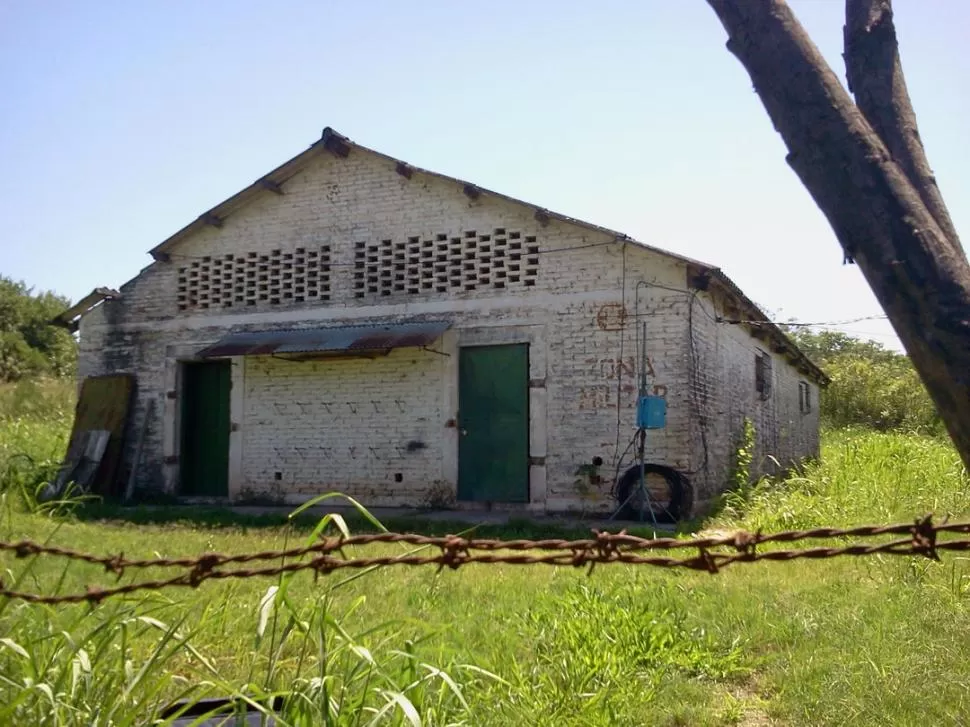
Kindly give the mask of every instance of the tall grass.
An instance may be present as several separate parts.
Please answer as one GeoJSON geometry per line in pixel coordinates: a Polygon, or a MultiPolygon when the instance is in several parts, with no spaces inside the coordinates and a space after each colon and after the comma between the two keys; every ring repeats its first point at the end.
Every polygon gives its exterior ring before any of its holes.
{"type": "MultiPolygon", "coordinates": [[[[470,712],[463,690],[484,680],[498,680],[485,669],[451,660],[435,665],[418,654],[411,629],[394,619],[360,625],[354,615],[367,601],[366,595],[343,595],[360,587],[360,579],[377,577],[373,570],[341,579],[326,579],[308,592],[305,580],[296,594],[291,589],[293,576],[214,589],[206,598],[184,592],[156,592],[112,600],[93,608],[86,606],[51,607],[19,602],[0,602],[0,681],[0,724],[89,725],[150,724],[177,700],[187,706],[209,697],[230,698],[243,707],[266,713],[275,696],[283,702],[275,717],[280,725],[380,725],[459,724],[470,712]],[[224,641],[234,644],[227,655],[224,641]]],[[[4,581],[14,587],[57,593],[97,578],[94,570],[70,562],[60,567],[36,558],[11,563],[4,581]]],[[[21,514],[8,507],[6,538],[12,537],[21,514]]],[[[325,517],[317,531],[342,523],[334,516],[325,517]]]]}
{"type": "Polygon", "coordinates": [[[462,689],[467,682],[492,677],[483,670],[452,663],[440,668],[420,659],[392,622],[354,631],[344,625],[351,612],[334,608],[329,593],[297,604],[289,601],[276,585],[267,590],[253,615],[249,651],[238,656],[250,673],[240,681],[237,664],[229,669],[194,643],[200,633],[226,631],[228,610],[241,607],[230,594],[203,604],[201,613],[189,621],[188,614],[166,596],[104,604],[95,614],[80,606],[56,611],[35,606],[19,606],[6,618],[24,622],[0,642],[0,723],[50,725],[150,724],[176,699],[188,706],[206,697],[230,697],[264,713],[273,696],[283,696],[280,725],[445,724],[459,720],[469,712],[462,689]]]}
{"type": "Polygon", "coordinates": [[[35,506],[37,490],[54,477],[65,454],[74,412],[75,394],[73,383],[59,379],[45,380],[26,380],[13,384],[0,384],[0,491],[20,498],[23,505],[35,506]]]}
{"type": "Polygon", "coordinates": [[[754,529],[779,530],[827,525],[859,525],[868,521],[881,522],[906,521],[921,513],[935,513],[939,518],[970,512],[970,480],[959,456],[948,441],[928,436],[866,431],[860,428],[827,431],[824,436],[824,456],[822,461],[807,464],[798,472],[782,480],[763,479],[750,489],[727,494],[725,508],[717,520],[723,524],[741,525],[754,529]]]}
{"type": "Polygon", "coordinates": [[[0,384],[0,468],[14,456],[27,456],[35,460],[55,459],[63,456],[74,413],[75,395],[72,384],[61,380],[37,381],[28,380],[13,384],[0,384]]]}

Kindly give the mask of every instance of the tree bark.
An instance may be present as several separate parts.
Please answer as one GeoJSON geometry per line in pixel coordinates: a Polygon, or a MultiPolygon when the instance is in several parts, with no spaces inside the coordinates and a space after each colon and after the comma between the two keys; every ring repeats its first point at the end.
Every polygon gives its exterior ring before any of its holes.
{"type": "Polygon", "coordinates": [[[962,250],[958,235],[925,154],[901,65],[891,0],[846,0],[846,24],[844,28],[844,56],[849,89],[855,97],[856,104],[916,189],[928,211],[932,214],[943,233],[958,252],[962,250]]]}
{"type": "Polygon", "coordinates": [[[789,149],[787,160],[827,218],[843,248],[854,257],[897,332],[938,409],[964,463],[970,470],[970,267],[965,256],[954,247],[921,200],[919,193],[848,95],[783,0],[707,0],[729,34],[727,47],[745,67],[772,121],[789,149]]]}

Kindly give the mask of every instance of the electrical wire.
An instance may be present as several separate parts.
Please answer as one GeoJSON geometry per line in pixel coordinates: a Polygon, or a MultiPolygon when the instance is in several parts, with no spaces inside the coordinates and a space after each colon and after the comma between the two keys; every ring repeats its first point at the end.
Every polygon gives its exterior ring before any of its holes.
{"type": "MultiPolygon", "coordinates": [[[[690,380],[691,402],[695,411],[695,420],[702,421],[696,381],[698,373],[698,357],[694,327],[694,308],[701,290],[697,289],[692,290],[676,288],[642,280],[636,283],[634,319],[653,314],[639,312],[639,290],[641,286],[661,289],[685,295],[688,299],[688,328],[690,352],[690,369],[688,373],[690,380]]],[[[699,427],[703,452],[703,461],[701,469],[688,471],[687,474],[694,474],[702,469],[709,479],[709,449],[706,425],[701,423],[699,427]]],[[[635,441],[636,434],[623,454],[617,459],[613,491],[614,497],[616,484],[622,463],[635,441]]],[[[702,302],[697,306],[712,322],[719,323],[718,316],[710,314],[702,302]]],[[[635,331],[635,343],[638,353],[640,350],[640,331],[638,325],[635,331]]]]}
{"type": "Polygon", "coordinates": [[[635,431],[622,455],[617,460],[615,466],[615,471],[610,493],[610,498],[617,499],[618,492],[617,488],[619,480],[619,474],[623,463],[633,447],[635,446],[639,431],[635,431]]]}
{"type": "Polygon", "coordinates": [[[771,325],[793,327],[817,327],[846,325],[865,321],[876,320],[887,320],[888,316],[884,315],[874,315],[839,321],[807,322],[787,322],[764,320],[743,320],[727,319],[718,317],[717,322],[735,325],[739,324],[756,325],[771,325]]]}
{"type": "MultiPolygon", "coordinates": [[[[768,325],[790,327],[809,327],[838,326],[873,320],[888,320],[888,315],[873,315],[838,321],[807,322],[748,319],[730,319],[710,314],[702,304],[699,309],[714,322],[735,325],[763,326],[768,325]]],[[[523,252],[527,256],[558,254],[613,245],[618,241],[624,242],[623,253],[623,287],[625,291],[626,265],[625,261],[626,249],[625,241],[617,238],[613,240],[595,243],[591,243],[561,248],[541,249],[531,253],[523,252]]],[[[187,255],[180,253],[168,253],[171,259],[223,262],[218,255],[208,256],[187,255]]],[[[690,295],[700,291],[663,285],[654,282],[638,281],[638,287],[640,284],[686,295],[690,295]]],[[[352,268],[361,266],[360,260],[349,262],[332,262],[321,265],[325,272],[328,268],[352,268]]],[[[634,314],[635,319],[647,314],[640,314],[638,309],[634,314]]]]}
{"type": "MultiPolygon", "coordinates": [[[[635,286],[634,307],[634,313],[633,317],[635,325],[634,332],[635,338],[634,342],[636,357],[641,354],[640,326],[636,324],[641,317],[653,316],[653,313],[640,313],[639,304],[639,293],[641,287],[651,287],[666,290],[685,295],[689,295],[689,290],[670,287],[650,281],[638,280],[635,286]]],[[[614,454],[614,461],[618,469],[620,464],[632,445],[628,445],[627,449],[618,460],[621,424],[621,402],[623,367],[621,364],[617,369],[617,403],[616,440],[614,454]]],[[[625,295],[626,276],[625,259],[625,247],[624,245],[623,284],[622,289],[625,295]]],[[[620,357],[622,362],[623,354],[623,337],[625,326],[621,330],[621,346],[620,357]]],[[[646,366],[646,361],[640,361],[640,367],[646,366]]],[[[614,478],[614,490],[616,479],[614,478]]]]}
{"type": "Polygon", "coordinates": [[[824,331],[839,332],[855,335],[862,335],[886,337],[896,338],[896,334],[892,331],[883,331],[879,332],[873,331],[849,330],[844,330],[837,326],[832,326],[826,325],[824,326],[818,326],[818,328],[824,331]]]}

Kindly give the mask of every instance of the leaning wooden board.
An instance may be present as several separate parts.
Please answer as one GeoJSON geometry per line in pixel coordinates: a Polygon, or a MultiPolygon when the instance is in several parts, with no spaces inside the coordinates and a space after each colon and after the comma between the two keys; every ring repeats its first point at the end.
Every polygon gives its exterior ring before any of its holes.
{"type": "Polygon", "coordinates": [[[124,443],[124,437],[135,384],[134,376],[125,374],[90,377],[84,379],[81,385],[68,451],[71,451],[72,444],[87,430],[108,430],[111,435],[99,468],[92,485],[91,492],[112,498],[121,494],[118,478],[124,443]]]}

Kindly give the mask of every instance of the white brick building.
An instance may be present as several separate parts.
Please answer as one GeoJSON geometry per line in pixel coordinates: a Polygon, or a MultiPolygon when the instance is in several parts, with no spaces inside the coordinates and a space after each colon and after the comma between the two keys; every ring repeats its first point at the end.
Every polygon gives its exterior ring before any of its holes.
{"type": "Polygon", "coordinates": [[[135,480],[140,489],[241,499],[256,494],[295,502],[336,489],[371,505],[488,504],[542,511],[610,510],[614,465],[633,435],[640,365],[638,337],[645,322],[649,391],[667,399],[667,427],[647,432],[647,460],[683,472],[701,503],[722,489],[745,416],[757,426],[757,463],[793,461],[818,454],[818,388],[824,375],[716,268],[642,244],[623,236],[405,163],[357,145],[327,128],[320,141],[152,249],[153,263],[120,289],[121,296],[85,310],[80,321],[80,377],[122,372],[136,376],[137,397],[128,430],[122,476],[132,468],[134,444],[151,398],[155,402],[135,480]],[[577,484],[577,467],[601,457],[603,483],[577,484]]]}

